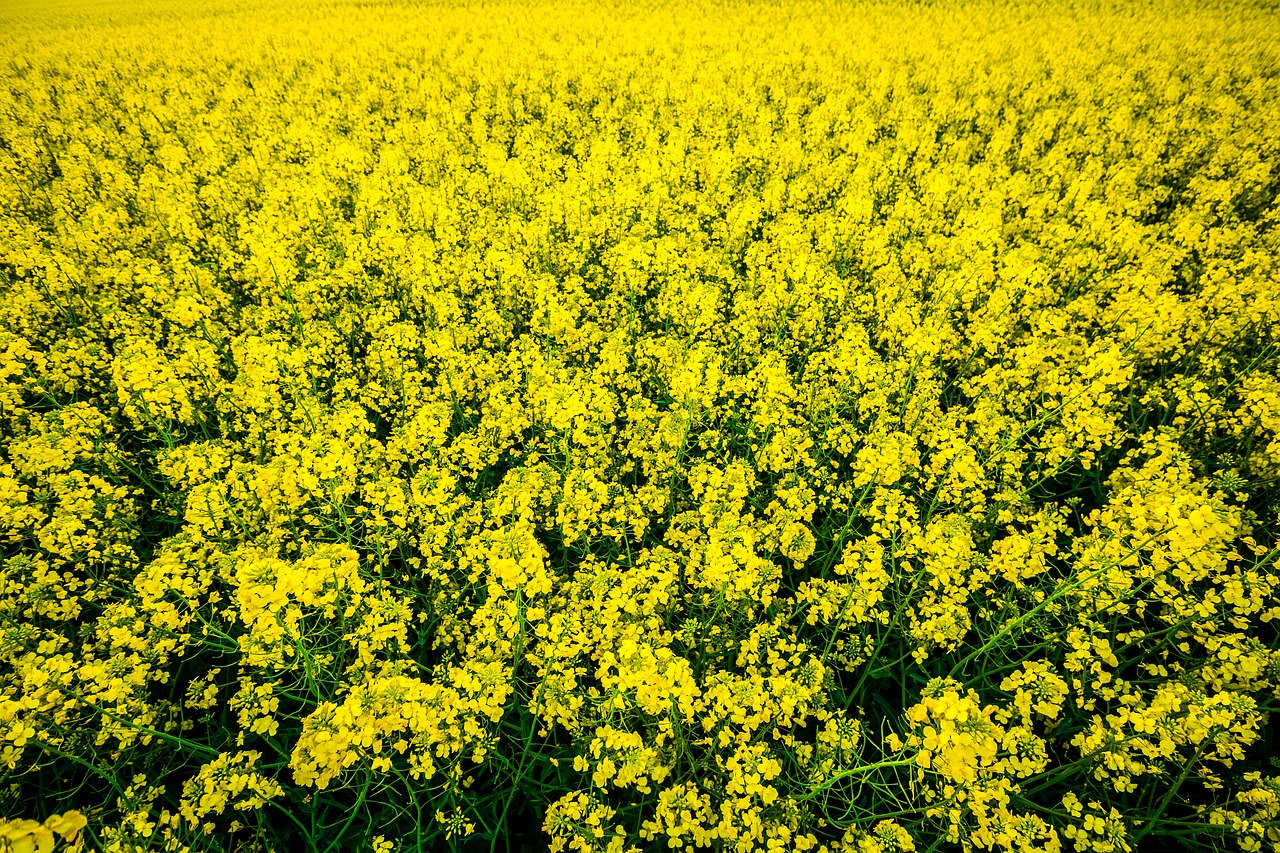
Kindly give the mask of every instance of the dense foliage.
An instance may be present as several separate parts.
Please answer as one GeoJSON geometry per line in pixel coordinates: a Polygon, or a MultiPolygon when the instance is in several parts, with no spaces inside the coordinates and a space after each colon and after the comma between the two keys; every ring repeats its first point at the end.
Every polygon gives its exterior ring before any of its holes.
{"type": "Polygon", "coordinates": [[[5,13],[0,35],[0,789],[0,846],[165,850],[645,850],[997,851],[1280,850],[1279,704],[1280,361],[1275,330],[1280,304],[1280,17],[1256,3],[747,3],[459,5],[231,0],[200,5],[100,3],[5,13]]]}

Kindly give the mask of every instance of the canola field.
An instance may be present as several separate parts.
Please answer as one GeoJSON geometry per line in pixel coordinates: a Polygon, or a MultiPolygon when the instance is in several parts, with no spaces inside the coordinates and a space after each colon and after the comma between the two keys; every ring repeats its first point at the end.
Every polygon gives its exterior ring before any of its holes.
{"type": "Polygon", "coordinates": [[[0,8],[0,816],[0,849],[12,851],[727,851],[1100,853],[1280,850],[1280,550],[1280,13],[1263,3],[1183,0],[573,3],[103,0],[0,8]]]}

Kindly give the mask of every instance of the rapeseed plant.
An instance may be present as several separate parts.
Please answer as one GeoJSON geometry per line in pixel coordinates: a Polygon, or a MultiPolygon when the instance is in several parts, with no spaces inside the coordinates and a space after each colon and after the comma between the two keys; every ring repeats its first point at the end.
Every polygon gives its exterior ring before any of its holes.
{"type": "Polygon", "coordinates": [[[1280,773],[1274,717],[1280,680],[1280,394],[1279,19],[1265,5],[1233,0],[1082,3],[743,1],[622,6],[543,0],[472,4],[107,1],[0,13],[0,619],[0,851],[299,850],[807,851],[865,853],[1280,849],[1280,773]]]}

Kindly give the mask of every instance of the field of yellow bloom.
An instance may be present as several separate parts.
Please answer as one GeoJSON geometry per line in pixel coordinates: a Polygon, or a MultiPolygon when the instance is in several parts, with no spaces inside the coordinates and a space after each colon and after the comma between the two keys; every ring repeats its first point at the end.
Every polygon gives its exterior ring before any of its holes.
{"type": "Polygon", "coordinates": [[[1280,12],[1260,0],[776,0],[673,0],[670,4],[373,0],[70,0],[23,6],[0,8],[0,851],[496,851],[920,853],[1143,853],[1280,849],[1280,12]]]}

